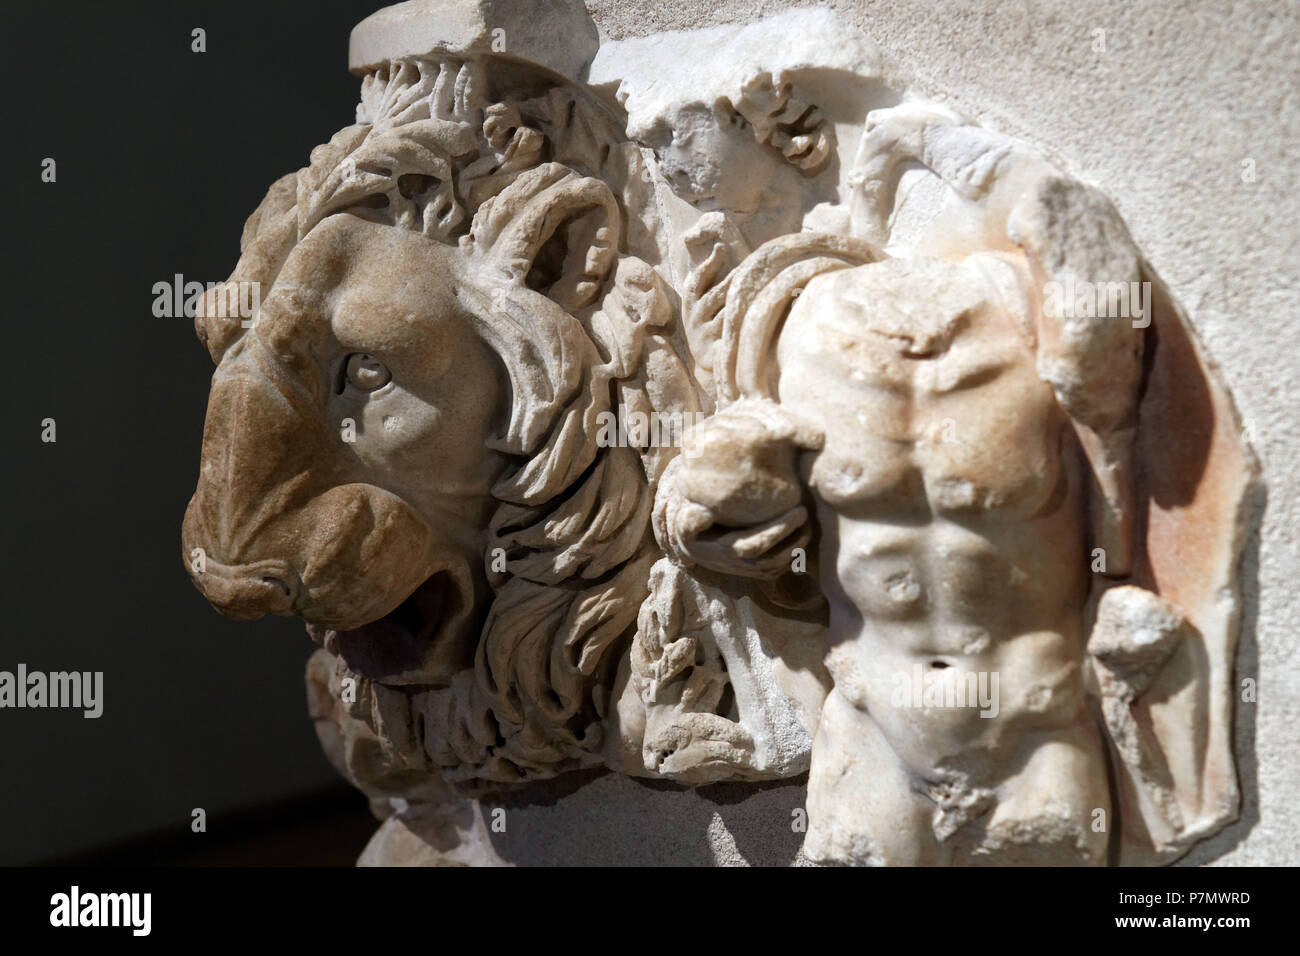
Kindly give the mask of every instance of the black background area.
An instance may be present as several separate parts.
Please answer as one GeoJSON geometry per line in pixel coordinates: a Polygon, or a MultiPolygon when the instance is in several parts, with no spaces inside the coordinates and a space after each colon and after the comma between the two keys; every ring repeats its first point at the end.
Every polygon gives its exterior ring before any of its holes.
{"type": "MultiPolygon", "coordinates": [[[[310,150],[353,121],[360,83],[345,69],[349,31],[381,2],[223,3],[6,3],[0,13],[0,61],[5,69],[3,172],[8,194],[4,231],[5,387],[2,423],[4,519],[0,526],[0,669],[104,671],[105,710],[97,721],[68,710],[0,710],[0,863],[92,857],[132,839],[204,859],[241,839],[250,808],[284,806],[288,813],[316,794],[344,787],[321,754],[304,707],[303,668],[312,647],[299,621],[275,618],[241,625],[220,618],[189,583],[181,561],[180,522],[195,485],[211,363],[186,317],[155,318],[153,285],[181,273],[187,281],[221,281],[234,268],[243,223],[276,178],[306,165],[310,150]],[[200,806],[210,815],[207,834],[190,833],[191,811],[200,806]],[[57,443],[41,443],[41,421],[57,421],[57,443]],[[193,28],[206,30],[206,53],[191,52],[193,28]],[[42,160],[57,162],[57,182],[41,182],[42,160]],[[170,840],[208,841],[182,852],[170,840]]],[[[353,823],[311,859],[353,860],[365,835],[353,823]]],[[[347,813],[365,814],[365,800],[352,793],[347,813]]]]}

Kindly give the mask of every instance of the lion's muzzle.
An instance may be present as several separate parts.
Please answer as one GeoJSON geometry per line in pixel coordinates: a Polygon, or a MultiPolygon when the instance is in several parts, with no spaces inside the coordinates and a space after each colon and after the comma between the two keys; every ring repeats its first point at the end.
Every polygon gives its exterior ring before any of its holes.
{"type": "Polygon", "coordinates": [[[267,614],[296,615],[328,627],[357,627],[387,613],[432,573],[428,565],[429,527],[403,500],[358,478],[354,457],[335,429],[324,422],[320,398],[256,344],[240,343],[225,359],[214,377],[205,429],[199,483],[185,516],[182,534],[184,558],[196,586],[223,615],[244,621],[267,614]]]}
{"type": "Polygon", "coordinates": [[[208,561],[202,573],[194,575],[194,581],[207,600],[225,616],[237,620],[255,619],[266,614],[288,615],[293,613],[300,586],[296,573],[283,562],[265,561],[246,565],[232,566],[208,561]]]}

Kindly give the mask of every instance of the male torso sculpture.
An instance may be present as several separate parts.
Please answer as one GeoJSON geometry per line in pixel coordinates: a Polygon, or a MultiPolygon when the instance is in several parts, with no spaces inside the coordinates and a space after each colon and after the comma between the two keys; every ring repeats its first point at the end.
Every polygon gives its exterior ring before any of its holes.
{"type": "Polygon", "coordinates": [[[898,863],[935,863],[977,859],[1031,834],[1038,845],[1018,851],[1024,859],[1103,861],[1106,834],[1090,830],[1093,809],[1109,810],[1103,743],[1085,704],[1083,608],[1089,577],[1083,468],[1068,418],[1037,372],[1030,334],[984,293],[978,272],[938,261],[894,261],[837,272],[813,281],[791,309],[779,345],[781,405],[817,424],[825,438],[806,479],[817,500],[822,580],[830,604],[827,665],[834,682],[813,747],[810,811],[814,824],[807,848],[817,858],[898,863]],[[920,667],[927,680],[969,687],[968,675],[994,675],[995,700],[965,700],[965,707],[921,706],[899,694],[900,680],[914,681],[920,667]]]}

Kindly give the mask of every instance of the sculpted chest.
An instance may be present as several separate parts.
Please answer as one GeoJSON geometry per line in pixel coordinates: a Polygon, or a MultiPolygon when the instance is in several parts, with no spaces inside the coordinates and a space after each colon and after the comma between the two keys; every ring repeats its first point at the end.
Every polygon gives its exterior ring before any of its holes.
{"type": "Polygon", "coordinates": [[[1073,454],[1065,433],[1066,421],[1052,390],[1038,375],[1030,336],[990,296],[978,273],[934,261],[898,269],[894,263],[866,265],[817,278],[795,301],[781,334],[778,350],[781,404],[819,424],[826,438],[811,467],[810,484],[832,508],[860,517],[925,520],[932,515],[990,523],[1022,521],[1045,515],[1064,501],[1063,455],[1073,454]]]}

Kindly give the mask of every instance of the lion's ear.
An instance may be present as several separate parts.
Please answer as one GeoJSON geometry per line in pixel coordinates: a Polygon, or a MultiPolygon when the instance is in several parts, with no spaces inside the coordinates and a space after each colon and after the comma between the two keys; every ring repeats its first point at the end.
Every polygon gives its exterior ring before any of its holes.
{"type": "Polygon", "coordinates": [[[225,352],[239,339],[255,317],[254,313],[282,267],[297,240],[297,221],[294,198],[298,173],[293,173],[278,179],[246,222],[241,240],[241,257],[228,281],[204,294],[198,303],[195,316],[195,332],[215,362],[219,363],[225,352]]]}
{"type": "Polygon", "coordinates": [[[558,163],[547,163],[520,175],[510,186],[481,206],[463,243],[468,252],[496,265],[510,280],[548,296],[567,311],[583,308],[595,301],[614,264],[621,236],[621,218],[616,200],[608,186],[558,163]]]}

